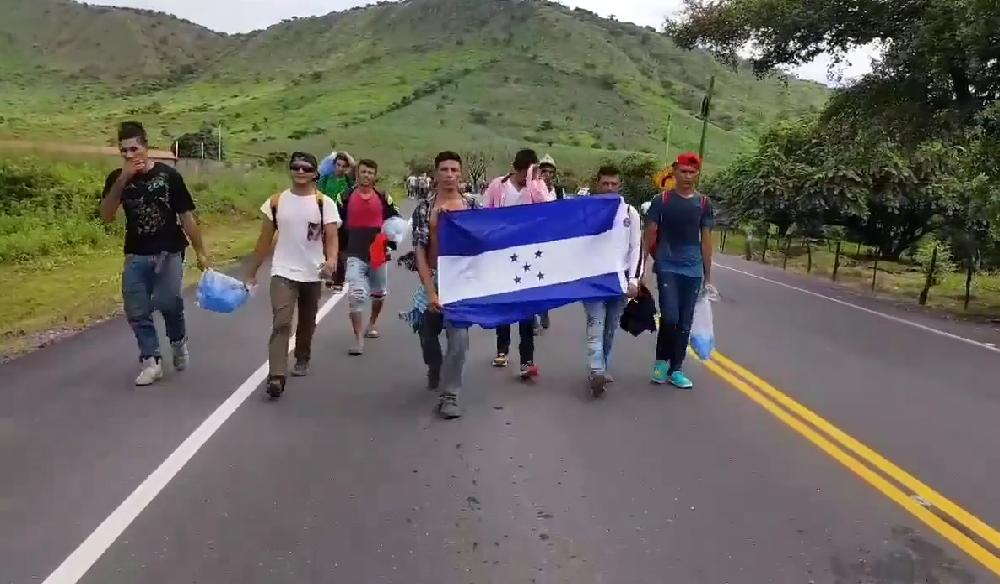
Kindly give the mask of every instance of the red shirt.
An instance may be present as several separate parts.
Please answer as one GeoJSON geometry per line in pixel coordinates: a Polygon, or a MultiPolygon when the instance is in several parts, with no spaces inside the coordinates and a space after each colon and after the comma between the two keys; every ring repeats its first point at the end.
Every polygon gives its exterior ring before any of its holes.
{"type": "Polygon", "coordinates": [[[357,257],[369,262],[369,250],[372,243],[381,231],[383,223],[383,204],[378,194],[372,191],[371,196],[365,199],[359,190],[350,195],[347,205],[347,219],[345,227],[347,235],[347,243],[345,251],[348,256],[357,257]]]}

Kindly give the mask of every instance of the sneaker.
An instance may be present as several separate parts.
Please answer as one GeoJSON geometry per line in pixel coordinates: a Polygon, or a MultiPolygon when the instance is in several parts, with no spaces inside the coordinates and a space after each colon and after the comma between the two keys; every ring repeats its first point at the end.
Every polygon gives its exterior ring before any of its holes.
{"type": "Polygon", "coordinates": [[[285,379],[282,377],[271,377],[268,381],[266,392],[271,399],[279,399],[285,390],[285,379]]]}
{"type": "Polygon", "coordinates": [[[175,370],[179,372],[185,370],[188,366],[190,356],[186,340],[175,343],[171,343],[171,345],[173,356],[173,365],[175,370]]]}
{"type": "Polygon", "coordinates": [[[693,384],[691,381],[682,371],[679,370],[672,373],[669,378],[670,383],[677,388],[688,390],[693,389],[693,384]]]}
{"type": "Polygon", "coordinates": [[[151,385],[163,377],[162,365],[160,359],[156,357],[150,357],[142,360],[142,369],[135,381],[135,386],[147,386],[151,385]]]}
{"type": "Polygon", "coordinates": [[[365,332],[365,337],[369,339],[377,339],[380,337],[380,333],[374,328],[370,328],[365,332]]]}
{"type": "Polygon", "coordinates": [[[364,350],[364,342],[362,339],[358,339],[353,347],[349,351],[349,355],[354,356],[359,356],[363,354],[364,350]]]}
{"type": "Polygon", "coordinates": [[[541,326],[543,330],[549,330],[551,322],[549,318],[551,317],[547,314],[541,316],[540,320],[541,326]]]}
{"type": "Polygon", "coordinates": [[[592,397],[598,398],[604,395],[606,391],[606,386],[608,382],[608,377],[600,372],[595,371],[590,374],[588,381],[592,397]]]}
{"type": "Polygon", "coordinates": [[[607,384],[611,384],[615,383],[615,381],[614,377],[610,374],[605,372],[604,377],[607,384]]]}
{"type": "Polygon", "coordinates": [[[342,292],[344,288],[345,287],[341,284],[333,284],[332,287],[332,291],[334,294],[338,294],[342,292]]]}
{"type": "Polygon", "coordinates": [[[651,376],[651,381],[656,384],[662,385],[667,383],[669,375],[669,365],[667,361],[657,361],[654,366],[651,376]]]}
{"type": "Polygon", "coordinates": [[[437,407],[437,413],[442,419],[449,420],[460,418],[462,415],[462,411],[457,402],[457,397],[453,394],[442,394],[437,407]]]}
{"type": "Polygon", "coordinates": [[[429,391],[435,391],[439,389],[440,381],[440,369],[430,369],[427,374],[427,378],[428,382],[427,387],[429,391]]]}
{"type": "Polygon", "coordinates": [[[492,365],[493,367],[502,368],[507,367],[509,360],[506,354],[500,353],[493,359],[492,365]]]}
{"type": "Polygon", "coordinates": [[[525,380],[538,377],[540,373],[538,366],[531,362],[521,364],[520,373],[521,380],[525,380]]]}
{"type": "Polygon", "coordinates": [[[305,360],[296,360],[296,361],[291,371],[291,375],[295,377],[303,377],[308,375],[309,369],[309,361],[305,360]]]}

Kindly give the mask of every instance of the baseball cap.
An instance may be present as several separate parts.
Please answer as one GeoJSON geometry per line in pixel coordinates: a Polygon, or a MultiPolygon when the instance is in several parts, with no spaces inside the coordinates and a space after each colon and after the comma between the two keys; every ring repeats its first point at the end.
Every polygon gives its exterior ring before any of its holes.
{"type": "Polygon", "coordinates": [[[686,152],[681,154],[677,157],[676,164],[680,166],[682,165],[692,167],[700,170],[702,166],[702,161],[698,154],[691,152],[686,152]]]}
{"type": "Polygon", "coordinates": [[[539,161],[539,166],[549,166],[554,169],[557,168],[555,161],[548,153],[539,161]]]}

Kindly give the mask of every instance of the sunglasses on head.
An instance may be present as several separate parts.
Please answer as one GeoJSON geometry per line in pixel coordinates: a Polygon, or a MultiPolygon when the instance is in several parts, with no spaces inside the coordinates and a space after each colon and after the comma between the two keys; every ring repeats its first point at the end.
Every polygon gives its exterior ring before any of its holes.
{"type": "Polygon", "coordinates": [[[295,172],[311,173],[315,172],[315,168],[311,165],[307,164],[292,164],[289,169],[295,172]]]}

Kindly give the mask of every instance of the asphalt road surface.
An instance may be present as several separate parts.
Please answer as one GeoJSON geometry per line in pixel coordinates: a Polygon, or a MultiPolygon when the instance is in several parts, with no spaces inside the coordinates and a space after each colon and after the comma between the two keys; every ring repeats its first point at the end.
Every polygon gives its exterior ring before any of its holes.
{"type": "Polygon", "coordinates": [[[417,277],[396,268],[381,332],[362,357],[350,357],[346,300],[328,299],[315,344],[311,376],[292,380],[282,400],[268,403],[261,388],[270,315],[264,293],[234,316],[211,315],[189,303],[192,366],[148,389],[135,388],[134,340],[121,318],[0,367],[0,583],[419,583],[438,584],[501,583],[844,583],[965,583],[1000,582],[1000,359],[998,331],[939,320],[724,256],[714,278],[724,297],[715,307],[719,352],[711,363],[688,362],[696,390],[685,392],[649,384],[653,337],[618,334],[613,371],[617,381],[600,401],[585,395],[584,310],[574,305],[553,312],[553,328],[537,342],[541,378],[531,385],[515,380],[515,368],[493,370],[494,334],[477,328],[472,335],[461,421],[444,422],[433,416],[434,395],[426,390],[417,337],[394,315],[406,307],[417,277]]]}

